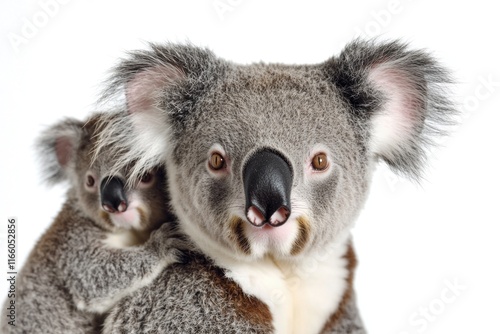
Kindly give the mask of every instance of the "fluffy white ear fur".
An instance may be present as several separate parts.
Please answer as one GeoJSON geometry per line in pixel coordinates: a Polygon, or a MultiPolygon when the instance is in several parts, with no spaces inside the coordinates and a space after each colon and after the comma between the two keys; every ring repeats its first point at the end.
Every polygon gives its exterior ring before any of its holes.
{"type": "MultiPolygon", "coordinates": [[[[136,181],[147,171],[165,162],[166,153],[169,149],[169,140],[170,128],[166,113],[159,104],[160,99],[169,86],[185,79],[186,75],[181,69],[169,64],[163,64],[148,68],[136,74],[130,81],[125,84],[125,92],[128,115],[109,122],[101,132],[98,149],[102,149],[106,145],[112,145],[115,151],[116,164],[111,172],[116,173],[122,168],[131,167],[130,176],[127,181],[131,183],[136,181]]],[[[95,156],[100,152],[96,151],[95,156]]]]}
{"type": "MultiPolygon", "coordinates": [[[[160,109],[154,108],[139,112],[135,112],[130,115],[132,130],[134,134],[130,145],[129,157],[136,157],[131,162],[133,167],[131,173],[131,179],[135,180],[141,177],[144,173],[158,165],[162,164],[165,160],[167,151],[170,148],[168,144],[170,131],[166,116],[160,109]]],[[[130,138],[124,138],[124,140],[130,140],[130,138]]]]}
{"type": "Polygon", "coordinates": [[[411,74],[396,66],[391,62],[378,64],[372,67],[368,75],[369,82],[379,91],[385,96],[382,102],[381,110],[372,118],[372,128],[370,146],[370,151],[378,156],[393,157],[404,151],[412,146],[414,139],[421,130],[425,116],[425,97],[421,96],[422,89],[419,85],[423,84],[417,81],[411,74]]]}

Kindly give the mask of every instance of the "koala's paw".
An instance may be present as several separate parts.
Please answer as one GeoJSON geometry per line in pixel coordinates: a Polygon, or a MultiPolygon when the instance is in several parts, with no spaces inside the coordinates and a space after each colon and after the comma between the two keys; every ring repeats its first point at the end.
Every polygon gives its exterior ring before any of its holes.
{"type": "Polygon", "coordinates": [[[173,263],[182,263],[186,262],[186,252],[192,249],[192,245],[188,241],[185,235],[176,229],[177,228],[168,222],[166,222],[153,232],[152,233],[149,241],[154,249],[158,252],[160,257],[169,259],[173,263]]]}

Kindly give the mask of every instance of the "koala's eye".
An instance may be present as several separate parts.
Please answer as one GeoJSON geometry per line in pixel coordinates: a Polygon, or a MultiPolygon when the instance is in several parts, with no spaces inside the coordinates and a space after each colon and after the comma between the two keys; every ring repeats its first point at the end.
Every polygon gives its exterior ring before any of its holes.
{"type": "Polygon", "coordinates": [[[87,178],[86,185],[89,187],[93,187],[95,184],[95,179],[90,175],[88,175],[87,178]]]}
{"type": "Polygon", "coordinates": [[[148,183],[152,182],[153,178],[153,174],[150,172],[149,172],[145,174],[141,177],[140,182],[143,183],[148,183]]]}
{"type": "Polygon", "coordinates": [[[211,154],[209,161],[209,165],[212,170],[216,170],[214,171],[220,170],[225,167],[225,162],[223,157],[220,153],[216,152],[215,152],[211,154]]]}
{"type": "Polygon", "coordinates": [[[319,171],[323,171],[327,169],[328,168],[328,164],[327,157],[325,153],[317,153],[313,158],[311,163],[314,170],[319,171]]]}
{"type": "Polygon", "coordinates": [[[88,172],[85,177],[85,185],[87,189],[93,191],[96,187],[96,181],[94,176],[89,172],[88,172]]]}

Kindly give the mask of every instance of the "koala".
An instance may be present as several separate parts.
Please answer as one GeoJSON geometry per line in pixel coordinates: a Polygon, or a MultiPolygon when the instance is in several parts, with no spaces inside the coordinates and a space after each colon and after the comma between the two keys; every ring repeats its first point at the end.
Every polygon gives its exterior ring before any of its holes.
{"type": "Polygon", "coordinates": [[[194,244],[195,250],[185,265],[172,265],[148,285],[121,299],[111,310],[105,322],[103,333],[366,333],[357,305],[353,283],[356,259],[350,232],[367,198],[373,171],[378,161],[384,161],[396,172],[418,181],[425,165],[427,148],[452,124],[456,109],[448,96],[451,75],[427,52],[410,48],[400,41],[373,41],[354,40],[338,55],[318,64],[304,65],[264,64],[239,65],[220,58],[207,49],[183,44],[152,44],[149,49],[133,52],[115,68],[102,98],[106,102],[121,100],[129,115],[116,122],[110,122],[100,135],[98,147],[117,146],[125,153],[115,160],[114,171],[133,163],[130,179],[136,180],[147,170],[158,164],[165,165],[173,208],[181,230],[194,244]]]}
{"type": "Polygon", "coordinates": [[[50,183],[68,181],[70,186],[65,203],[52,224],[37,243],[18,276],[16,301],[19,311],[15,327],[2,318],[2,333],[95,333],[100,331],[101,318],[119,299],[137,289],[148,284],[169,265],[180,260],[182,246],[181,238],[176,238],[173,218],[167,206],[168,200],[165,175],[163,168],[154,168],[143,174],[135,184],[127,183],[128,168],[124,168],[111,175],[109,171],[114,162],[111,158],[113,147],[105,148],[92,162],[92,156],[99,130],[107,121],[115,121],[121,116],[117,115],[96,114],[84,122],[73,119],[67,119],[52,126],[41,136],[38,147],[46,168],[45,172],[50,183]]]}

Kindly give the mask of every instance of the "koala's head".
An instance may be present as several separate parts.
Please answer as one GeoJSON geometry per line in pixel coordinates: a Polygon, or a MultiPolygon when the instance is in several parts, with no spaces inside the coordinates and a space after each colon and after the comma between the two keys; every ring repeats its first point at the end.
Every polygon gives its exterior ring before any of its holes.
{"type": "Polygon", "coordinates": [[[93,154],[96,147],[97,136],[100,128],[110,121],[116,121],[120,118],[120,114],[96,114],[84,122],[69,118],[55,124],[49,128],[43,133],[38,142],[39,154],[42,159],[46,177],[49,183],[67,181],[71,184],[70,194],[76,197],[79,206],[83,213],[89,217],[102,227],[111,231],[119,229],[132,229],[140,231],[148,231],[158,226],[166,220],[168,215],[167,204],[165,172],[163,168],[152,168],[141,175],[135,183],[127,183],[130,166],[126,166],[112,175],[111,170],[115,163],[112,158],[115,153],[112,146],[104,147],[93,160],[93,154]]]}
{"type": "Polygon", "coordinates": [[[151,50],[134,52],[116,68],[105,98],[113,98],[120,86],[124,87],[129,116],[103,130],[102,144],[120,145],[129,152],[118,159],[117,169],[133,161],[137,163],[132,173],[136,177],[155,164],[164,163],[168,173],[173,206],[182,227],[201,247],[213,247],[242,259],[255,259],[268,255],[278,258],[292,259],[322,249],[342,236],[351,227],[365,200],[374,164],[379,159],[385,160],[395,171],[417,178],[425,158],[424,147],[439,125],[447,121],[453,110],[441,87],[449,81],[446,72],[425,52],[408,50],[406,46],[396,42],[378,45],[372,42],[354,41],[338,56],[316,65],[298,65],[266,64],[239,65],[220,59],[208,50],[184,45],[152,45],[151,50]]]}

